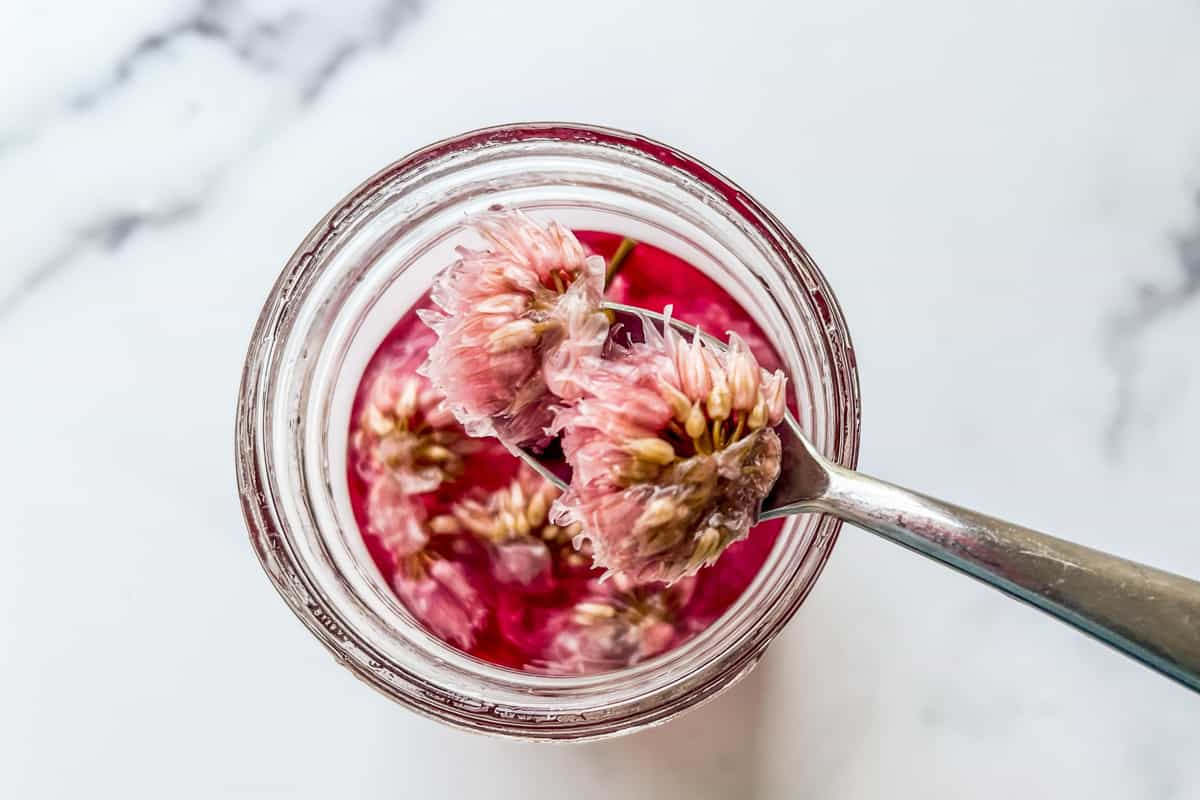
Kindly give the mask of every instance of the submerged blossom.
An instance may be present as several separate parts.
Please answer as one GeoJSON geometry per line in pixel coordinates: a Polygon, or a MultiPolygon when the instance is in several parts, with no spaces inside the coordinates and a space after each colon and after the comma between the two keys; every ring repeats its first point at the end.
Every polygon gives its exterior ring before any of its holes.
{"type": "Polygon", "coordinates": [[[647,320],[643,323],[645,340],[616,350],[606,359],[591,359],[584,374],[582,399],[556,414],[554,429],[563,432],[563,451],[574,472],[570,488],[556,503],[552,517],[559,523],[582,523],[581,537],[591,542],[596,564],[641,580],[674,581],[714,562],[730,544],[746,537],[760,503],[780,474],[780,440],[771,427],[779,423],[785,412],[786,380],[782,372],[766,375],[743,340],[733,333],[727,349],[712,347],[697,334],[687,343],[668,326],[662,334],[647,320]]]}
{"type": "Polygon", "coordinates": [[[549,511],[559,492],[557,488],[527,467],[522,466],[510,483],[490,493],[469,495],[454,504],[450,513],[435,517],[430,526],[442,533],[467,532],[483,541],[491,556],[492,571],[497,580],[506,583],[528,584],[550,570],[552,550],[569,560],[572,554],[562,553],[579,530],[579,526],[560,527],[549,520],[549,511]]]}
{"type": "Polygon", "coordinates": [[[435,390],[428,380],[412,371],[432,342],[432,335],[421,335],[406,344],[406,349],[385,359],[366,393],[362,409],[351,435],[351,444],[357,470],[364,480],[375,482],[387,476],[406,493],[432,492],[444,482],[456,479],[463,471],[465,457],[479,446],[464,436],[440,393],[435,390]]]}
{"type": "Polygon", "coordinates": [[[627,578],[618,577],[593,587],[592,595],[575,605],[559,623],[560,627],[546,648],[545,668],[557,674],[585,674],[631,666],[666,651],[675,643],[679,634],[676,623],[679,613],[694,591],[695,578],[685,579],[669,587],[659,584],[638,585],[627,578]]]}
{"type": "Polygon", "coordinates": [[[419,315],[439,336],[422,370],[446,397],[449,408],[471,436],[496,436],[515,445],[544,441],[556,397],[570,399],[576,395],[575,376],[580,360],[600,353],[608,332],[608,319],[599,308],[604,287],[604,258],[587,254],[572,232],[554,222],[541,225],[518,211],[485,215],[471,224],[489,245],[485,250],[458,249],[459,259],[436,278],[432,298],[440,310],[425,310],[419,315]]]}
{"type": "Polygon", "coordinates": [[[486,623],[487,612],[481,598],[471,582],[462,564],[421,553],[401,562],[393,577],[393,588],[410,612],[440,638],[464,648],[473,647],[476,632],[486,623]]]}
{"type": "Polygon", "coordinates": [[[416,554],[428,543],[429,535],[425,522],[426,514],[423,505],[411,498],[399,481],[390,475],[384,474],[369,486],[366,499],[367,531],[378,537],[383,548],[395,558],[400,559],[416,554]]]}

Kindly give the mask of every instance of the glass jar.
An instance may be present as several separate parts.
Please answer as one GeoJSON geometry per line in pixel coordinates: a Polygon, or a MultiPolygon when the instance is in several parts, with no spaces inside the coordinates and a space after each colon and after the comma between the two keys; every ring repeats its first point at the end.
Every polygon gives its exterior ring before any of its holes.
{"type": "Polygon", "coordinates": [[[345,457],[352,399],[365,365],[395,321],[427,290],[435,273],[451,261],[467,217],[495,206],[540,211],[573,228],[610,231],[664,248],[707,273],[748,310],[773,341],[791,378],[798,419],[818,449],[841,465],[855,467],[859,438],[859,394],[853,349],[837,302],[815,264],[779,221],[730,181],[683,152],[634,134],[575,124],[517,124],[472,132],[427,146],[384,169],[343,199],[300,244],[268,297],[247,354],[237,415],[236,462],[240,495],[251,539],[266,572],[294,612],[343,665],[364,681],[408,708],[462,728],[525,739],[574,740],[609,736],[662,722],[728,687],[751,669],[812,588],[835,542],[840,522],[820,515],[791,518],[755,580],[721,618],[683,645],[633,667],[583,677],[551,677],[506,669],[474,659],[427,633],[398,601],[368,555],[349,503],[345,457]]]}

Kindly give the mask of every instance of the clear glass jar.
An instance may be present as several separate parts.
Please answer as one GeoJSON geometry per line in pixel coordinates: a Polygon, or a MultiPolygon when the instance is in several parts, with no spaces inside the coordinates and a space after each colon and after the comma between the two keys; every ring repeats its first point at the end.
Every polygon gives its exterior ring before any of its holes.
{"type": "Polygon", "coordinates": [[[385,168],[341,201],[312,231],[290,259],[265,304],[247,355],[237,415],[237,476],[247,526],[262,565],[291,609],[342,663],[361,679],[408,708],[462,728],[525,739],[563,740],[600,738],[663,722],[725,689],[749,671],[810,591],[833,547],[840,523],[830,517],[800,516],[789,521],[755,581],[722,617],[688,643],[627,669],[582,677],[549,677],[501,668],[466,655],[425,632],[395,597],[368,555],[350,508],[345,465],[351,401],[364,367],[391,325],[428,289],[433,275],[450,261],[467,216],[497,205],[544,211],[571,227],[614,232],[669,250],[709,274],[747,308],[775,343],[792,380],[799,420],[817,447],[841,465],[855,466],[859,439],[859,394],[853,349],[836,299],[812,260],[776,218],[726,178],[678,150],[634,134],[574,124],[517,124],[472,132],[428,146],[385,168]]]}

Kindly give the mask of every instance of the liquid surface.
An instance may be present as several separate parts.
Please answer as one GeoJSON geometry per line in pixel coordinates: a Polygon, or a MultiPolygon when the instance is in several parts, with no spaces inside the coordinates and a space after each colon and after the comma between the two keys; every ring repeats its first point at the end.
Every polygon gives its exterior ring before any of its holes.
{"type": "MultiPolygon", "coordinates": [[[[777,519],[754,527],[748,539],[732,545],[714,565],[670,586],[656,582],[636,584],[617,575],[601,582],[602,570],[592,568],[590,555],[573,547],[571,531],[549,524],[544,508],[558,493],[526,469],[495,440],[466,438],[454,422],[434,410],[428,382],[416,374],[434,338],[416,313],[430,304],[426,297],[399,319],[364,371],[352,414],[348,475],[352,505],[369,554],[411,613],[434,635],[477,658],[505,667],[551,674],[595,673],[627,666],[676,647],[715,621],[743,592],[763,564],[783,523],[777,519]]],[[[773,370],[781,363],[749,314],[712,280],[684,261],[658,248],[640,243],[629,252],[606,294],[613,301],[659,310],[672,303],[675,317],[722,337],[729,330],[744,337],[763,368],[773,370]]],[[[621,236],[600,232],[576,231],[584,246],[608,260],[620,245],[621,236]]]]}

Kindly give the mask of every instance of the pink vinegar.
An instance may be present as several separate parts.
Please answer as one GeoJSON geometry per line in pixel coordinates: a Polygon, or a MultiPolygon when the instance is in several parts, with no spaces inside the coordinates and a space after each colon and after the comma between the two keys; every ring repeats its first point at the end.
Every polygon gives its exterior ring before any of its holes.
{"type": "MultiPolygon", "coordinates": [[[[552,548],[549,569],[525,584],[497,580],[487,547],[469,533],[431,536],[425,548],[433,558],[446,560],[461,567],[483,610],[468,647],[441,637],[473,656],[504,667],[548,673],[600,672],[638,660],[632,655],[623,662],[599,662],[562,668],[546,653],[565,616],[577,605],[609,590],[597,581],[602,572],[569,546],[552,548]]],[[[657,310],[672,303],[675,317],[719,336],[733,330],[747,341],[764,370],[781,367],[779,358],[749,314],[721,287],[681,258],[641,242],[626,257],[606,296],[615,301],[657,310]]],[[[678,602],[669,616],[669,639],[655,648],[655,654],[679,645],[712,623],[740,596],[761,568],[783,524],[778,519],[755,526],[747,539],[731,546],[714,565],[702,570],[685,590],[655,584],[637,588],[644,593],[670,593],[678,602]]],[[[494,440],[477,440],[477,450],[466,456],[461,474],[432,491],[412,496],[430,517],[447,512],[465,497],[502,488],[517,475],[521,463],[494,440]]],[[[368,390],[385,369],[411,374],[423,360],[428,341],[427,330],[415,312],[429,304],[425,297],[396,323],[373,357],[361,380],[352,415],[352,434],[357,427],[368,390]]],[[[366,502],[369,486],[358,470],[352,435],[348,474],[351,503],[368,551],[384,577],[394,575],[399,562],[382,539],[369,531],[366,502]]],[[[618,234],[576,230],[577,238],[593,252],[610,259],[622,240],[618,234]]],[[[425,626],[437,636],[436,626],[425,626]]]]}

